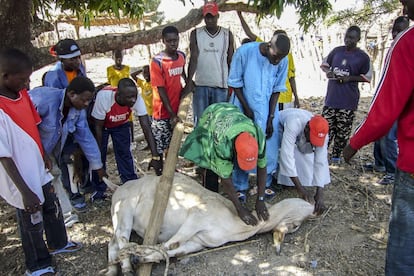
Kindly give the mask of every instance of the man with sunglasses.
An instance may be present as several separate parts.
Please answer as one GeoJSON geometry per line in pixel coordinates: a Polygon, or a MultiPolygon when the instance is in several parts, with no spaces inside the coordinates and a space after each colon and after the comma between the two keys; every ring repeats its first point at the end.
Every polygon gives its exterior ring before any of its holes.
{"type": "MultiPolygon", "coordinates": [[[[278,108],[277,104],[280,92],[286,92],[286,82],[288,61],[286,56],[288,55],[290,48],[290,42],[288,37],[284,34],[274,34],[271,41],[264,43],[256,42],[246,43],[239,48],[233,56],[228,81],[228,85],[234,89],[230,102],[239,107],[244,114],[258,124],[266,135],[266,152],[267,162],[266,195],[269,200],[276,195],[270,187],[273,178],[272,175],[276,169],[278,157],[278,138],[273,129],[277,129],[278,119],[278,108]]],[[[248,189],[248,172],[241,170],[236,167],[233,174],[233,182],[237,190],[242,194],[248,189]]]]}

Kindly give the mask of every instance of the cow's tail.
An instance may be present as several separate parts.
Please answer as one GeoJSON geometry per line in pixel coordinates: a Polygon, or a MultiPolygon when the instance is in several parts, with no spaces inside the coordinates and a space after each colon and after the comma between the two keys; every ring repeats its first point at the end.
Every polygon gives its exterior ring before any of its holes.
{"type": "Polygon", "coordinates": [[[112,192],[116,191],[116,190],[119,186],[115,184],[106,177],[102,177],[104,178],[102,179],[107,186],[112,192]]]}

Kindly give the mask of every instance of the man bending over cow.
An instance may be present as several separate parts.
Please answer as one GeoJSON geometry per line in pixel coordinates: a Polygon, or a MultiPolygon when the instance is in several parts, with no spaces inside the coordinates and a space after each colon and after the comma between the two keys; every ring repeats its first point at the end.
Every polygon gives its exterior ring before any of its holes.
{"type": "Polygon", "coordinates": [[[232,173],[234,168],[237,167],[244,171],[251,171],[257,167],[258,194],[256,202],[256,211],[259,219],[267,220],[269,216],[264,200],[266,171],[265,137],[260,127],[241,112],[236,106],[226,103],[217,103],[209,106],[204,112],[199,120],[197,127],[189,135],[181,148],[180,155],[192,161],[200,167],[205,168],[203,180],[203,184],[207,189],[218,192],[218,179],[220,176],[224,191],[229,197],[236,209],[240,218],[248,225],[255,225],[258,223],[256,217],[247,209],[242,205],[237,196],[232,180],[232,173]]]}

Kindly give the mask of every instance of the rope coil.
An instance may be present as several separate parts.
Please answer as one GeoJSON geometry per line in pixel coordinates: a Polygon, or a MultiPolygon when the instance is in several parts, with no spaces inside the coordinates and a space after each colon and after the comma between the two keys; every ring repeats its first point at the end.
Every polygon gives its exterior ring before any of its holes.
{"type": "Polygon", "coordinates": [[[117,265],[122,260],[130,257],[130,255],[134,255],[140,257],[144,257],[152,254],[155,252],[159,253],[163,256],[166,263],[165,265],[164,276],[167,276],[168,272],[169,264],[169,257],[166,250],[165,249],[162,244],[156,245],[140,245],[136,243],[132,242],[129,242],[124,248],[120,249],[117,257],[115,261],[109,264],[110,265],[117,265]]]}

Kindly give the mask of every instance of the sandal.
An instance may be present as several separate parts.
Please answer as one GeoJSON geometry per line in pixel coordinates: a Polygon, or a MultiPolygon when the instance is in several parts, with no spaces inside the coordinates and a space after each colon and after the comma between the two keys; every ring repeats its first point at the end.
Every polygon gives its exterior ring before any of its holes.
{"type": "Polygon", "coordinates": [[[82,248],[82,244],[78,242],[70,241],[68,241],[67,245],[64,247],[60,249],[56,249],[54,250],[49,249],[49,253],[52,255],[54,255],[64,253],[69,253],[77,251],[81,249],[82,248]]]}
{"type": "Polygon", "coordinates": [[[247,196],[246,198],[246,196],[245,191],[238,191],[237,194],[238,200],[242,203],[246,203],[247,196]]]}
{"type": "Polygon", "coordinates": [[[271,200],[276,196],[276,192],[272,189],[270,188],[266,188],[265,191],[265,196],[267,200],[271,200]]]}
{"type": "Polygon", "coordinates": [[[26,276],[34,276],[51,275],[55,275],[55,271],[52,266],[48,266],[48,267],[31,272],[28,270],[26,270],[25,275],[26,276]]]}

